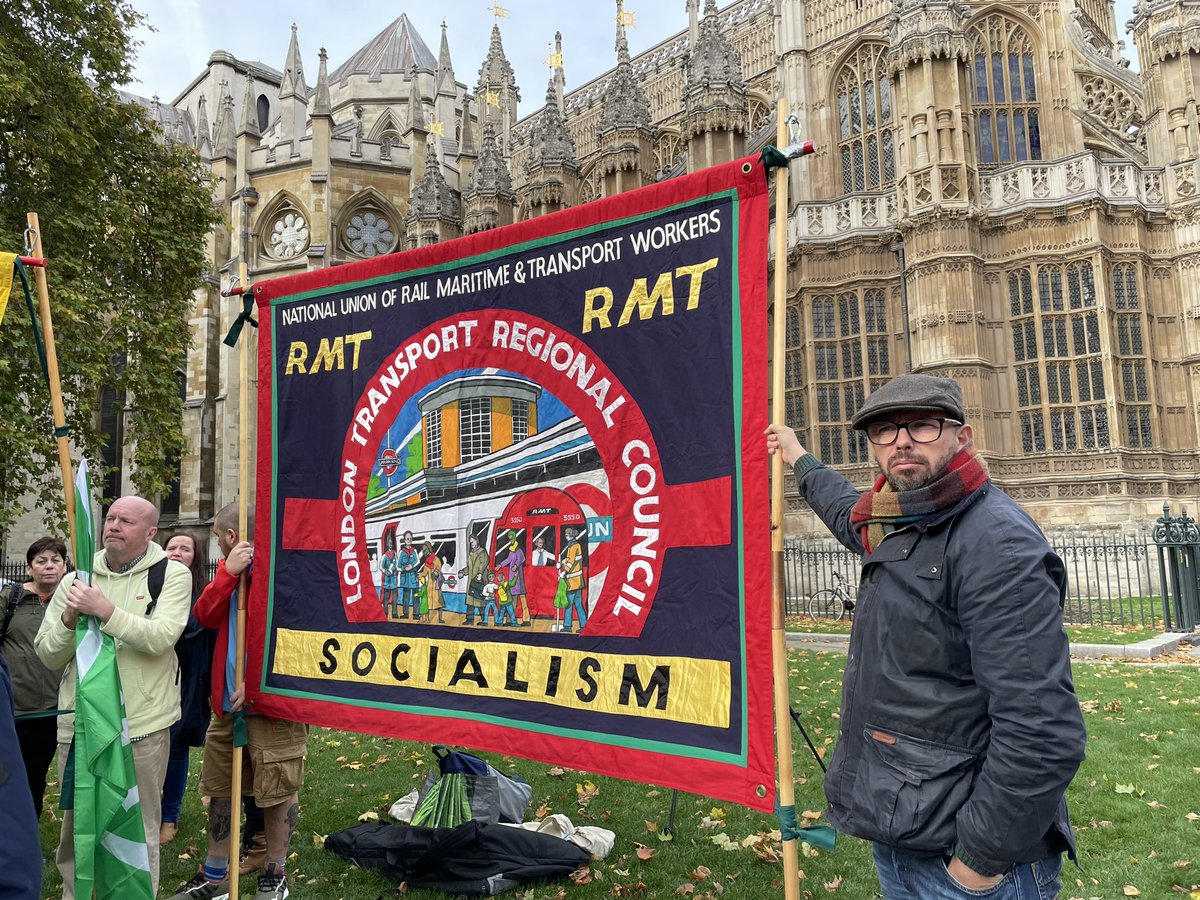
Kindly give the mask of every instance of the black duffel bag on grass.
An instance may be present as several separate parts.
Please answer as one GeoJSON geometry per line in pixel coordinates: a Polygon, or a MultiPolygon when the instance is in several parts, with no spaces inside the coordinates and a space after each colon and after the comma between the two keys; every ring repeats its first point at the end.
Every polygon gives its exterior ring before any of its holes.
{"type": "Polygon", "coordinates": [[[332,834],[325,840],[325,848],[363,868],[371,868],[396,881],[455,894],[492,896],[534,881],[567,875],[591,859],[587,851],[564,839],[519,828],[470,821],[454,828],[426,828],[384,823],[365,823],[332,834]]]}

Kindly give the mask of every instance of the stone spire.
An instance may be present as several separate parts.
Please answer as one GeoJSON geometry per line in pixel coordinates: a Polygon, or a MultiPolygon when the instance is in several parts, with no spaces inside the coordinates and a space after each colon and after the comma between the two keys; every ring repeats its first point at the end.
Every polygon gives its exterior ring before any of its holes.
{"type": "Polygon", "coordinates": [[[617,0],[617,24],[616,39],[617,65],[604,100],[599,129],[602,139],[605,134],[616,129],[643,128],[652,129],[649,101],[635,77],[629,52],[624,23],[623,0],[617,0]]]}
{"type": "Polygon", "coordinates": [[[735,90],[744,98],[745,86],[740,59],[723,34],[717,11],[716,0],[707,0],[704,17],[699,28],[697,40],[691,51],[686,65],[689,87],[694,87],[697,82],[702,82],[718,90],[735,90]]]}
{"type": "Polygon", "coordinates": [[[454,128],[457,115],[458,87],[450,54],[446,24],[443,19],[441,30],[441,40],[436,78],[436,86],[434,104],[436,119],[443,125],[448,137],[454,138],[454,128]]]}
{"type": "Polygon", "coordinates": [[[409,247],[416,247],[451,239],[460,235],[461,217],[458,199],[442,173],[439,155],[434,144],[436,137],[431,134],[425,144],[425,158],[424,173],[414,185],[410,199],[410,210],[405,222],[407,226],[409,247]]]}
{"type": "Polygon", "coordinates": [[[307,105],[307,88],[303,72],[302,59],[298,45],[298,32],[297,25],[293,22],[291,28],[291,35],[280,86],[280,99],[285,100],[294,96],[299,96],[307,105]]]}
{"type": "Polygon", "coordinates": [[[493,124],[488,122],[484,124],[480,155],[475,165],[471,185],[462,197],[467,208],[464,232],[469,234],[509,224],[514,221],[516,200],[508,167],[498,145],[493,124]]]}
{"type": "Polygon", "coordinates": [[[333,188],[329,174],[331,170],[332,134],[334,125],[330,101],[327,51],[321,46],[319,53],[319,66],[317,82],[313,97],[311,120],[311,168],[309,177],[312,205],[309,215],[310,241],[308,256],[310,268],[327,266],[330,262],[334,245],[331,216],[333,206],[333,188]]]}
{"type": "Polygon", "coordinates": [[[472,98],[470,94],[465,94],[462,103],[462,129],[459,141],[459,155],[474,157],[476,153],[476,144],[474,134],[474,126],[471,121],[471,106],[472,98]]]}
{"type": "Polygon", "coordinates": [[[241,125],[237,136],[240,137],[244,135],[256,139],[261,136],[257,113],[257,105],[254,88],[254,80],[252,74],[247,69],[242,105],[243,105],[241,125]]]}
{"type": "Polygon", "coordinates": [[[253,150],[259,146],[261,136],[258,121],[254,79],[252,73],[247,69],[243,94],[241,124],[237,132],[235,143],[236,148],[237,180],[240,196],[252,206],[258,195],[250,185],[247,175],[250,167],[250,160],[253,150]]]}
{"type": "Polygon", "coordinates": [[[478,81],[475,93],[479,103],[479,122],[491,121],[496,124],[503,152],[507,155],[511,144],[511,128],[517,117],[517,107],[520,97],[513,69],[505,54],[498,25],[493,24],[488,53],[480,68],[478,81]]]}
{"type": "Polygon", "coordinates": [[[481,150],[472,183],[465,197],[481,194],[512,194],[512,183],[508,166],[500,152],[496,139],[495,129],[490,122],[484,126],[481,150]]]}
{"type": "Polygon", "coordinates": [[[323,46],[319,53],[319,69],[311,116],[314,120],[319,117],[332,119],[331,103],[329,89],[329,81],[327,69],[327,51],[323,46]]]}
{"type": "Polygon", "coordinates": [[[457,159],[457,164],[460,186],[470,184],[478,156],[478,145],[475,134],[475,125],[472,121],[471,106],[473,97],[468,93],[464,93],[462,98],[461,117],[461,131],[458,142],[457,159]]]}
{"type": "Polygon", "coordinates": [[[570,164],[578,167],[574,141],[564,121],[557,93],[558,84],[556,76],[552,76],[546,89],[546,102],[541,115],[532,128],[529,159],[526,165],[526,172],[531,171],[545,164],[570,164]]]}
{"type": "Polygon", "coordinates": [[[597,134],[600,152],[594,170],[602,177],[602,195],[610,196],[652,183],[655,175],[655,145],[657,130],[652,123],[649,102],[634,73],[625,32],[623,0],[617,0],[617,27],[616,40],[617,66],[607,85],[597,134]]]}
{"type": "Polygon", "coordinates": [[[684,71],[684,101],[686,112],[683,128],[684,137],[689,141],[689,162],[693,170],[740,157],[744,149],[744,135],[747,130],[746,84],[742,74],[740,59],[722,32],[715,0],[707,0],[704,17],[698,28],[684,71]]]}
{"type": "Polygon", "coordinates": [[[450,53],[446,23],[444,18],[441,25],[441,39],[438,62],[437,89],[439,94],[445,93],[452,96],[456,94],[456,80],[450,53]]]}
{"type": "Polygon", "coordinates": [[[562,38],[561,31],[556,31],[555,38],[555,48],[554,52],[558,63],[554,68],[554,78],[556,101],[560,114],[565,112],[564,102],[565,90],[565,69],[563,63],[562,38]]]}
{"type": "Polygon", "coordinates": [[[532,218],[572,206],[578,199],[580,165],[576,156],[574,140],[564,122],[557,91],[558,80],[557,71],[548,82],[543,111],[532,127],[529,159],[525,166],[526,179],[521,194],[523,204],[532,218]]]}
{"type": "Polygon", "coordinates": [[[298,44],[297,26],[293,22],[290,41],[280,86],[280,124],[279,137],[281,143],[291,143],[290,155],[294,157],[299,155],[298,141],[305,135],[307,118],[307,91],[298,44]]]}
{"type": "Polygon", "coordinates": [[[425,157],[422,150],[426,143],[429,133],[425,117],[424,103],[420,87],[420,73],[414,63],[409,72],[409,115],[408,122],[403,134],[403,141],[412,149],[410,177],[414,183],[425,175],[425,157]]]}
{"type": "Polygon", "coordinates": [[[237,154],[236,127],[234,121],[234,103],[232,95],[228,91],[228,83],[222,80],[220,88],[222,93],[221,100],[221,108],[218,115],[216,126],[216,133],[213,150],[214,157],[225,157],[231,160],[236,160],[237,154]]]}
{"type": "Polygon", "coordinates": [[[197,132],[196,149],[202,157],[211,154],[212,142],[212,134],[207,114],[207,103],[205,95],[201,94],[198,101],[197,122],[197,132]]]}

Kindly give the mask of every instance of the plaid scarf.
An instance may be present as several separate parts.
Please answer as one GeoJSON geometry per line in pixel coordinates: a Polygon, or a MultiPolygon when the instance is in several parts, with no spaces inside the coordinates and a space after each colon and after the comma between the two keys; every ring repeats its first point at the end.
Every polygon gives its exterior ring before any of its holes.
{"type": "Polygon", "coordinates": [[[871,489],[862,494],[851,511],[850,524],[858,526],[865,552],[870,553],[880,544],[888,532],[886,526],[897,526],[916,522],[955,505],[982,486],[989,478],[987,466],[975,447],[960,451],[952,458],[944,475],[929,485],[912,491],[896,492],[881,474],[871,489]]]}

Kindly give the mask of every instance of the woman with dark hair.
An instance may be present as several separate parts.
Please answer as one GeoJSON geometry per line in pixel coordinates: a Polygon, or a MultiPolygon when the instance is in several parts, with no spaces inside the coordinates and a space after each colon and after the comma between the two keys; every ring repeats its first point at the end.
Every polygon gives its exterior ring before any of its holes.
{"type": "Polygon", "coordinates": [[[48,769],[57,748],[57,723],[58,689],[62,671],[47,669],[35,653],[34,640],[43,621],[47,604],[66,571],[67,550],[64,541],[46,535],[34,542],[26,551],[28,582],[10,584],[0,595],[3,623],[0,627],[0,655],[5,661],[11,674],[17,737],[37,817],[41,816],[48,769]]]}
{"type": "MultiPolygon", "coordinates": [[[[179,663],[179,681],[181,705],[181,719],[171,727],[171,745],[162,798],[162,822],[160,828],[160,844],[166,844],[175,838],[188,776],[190,748],[203,745],[211,713],[209,699],[214,633],[200,626],[194,615],[190,613],[188,623],[176,644],[176,652],[179,663]]],[[[192,535],[180,532],[170,537],[165,546],[167,557],[186,565],[192,573],[192,606],[208,582],[208,571],[204,550],[192,535]]]]}

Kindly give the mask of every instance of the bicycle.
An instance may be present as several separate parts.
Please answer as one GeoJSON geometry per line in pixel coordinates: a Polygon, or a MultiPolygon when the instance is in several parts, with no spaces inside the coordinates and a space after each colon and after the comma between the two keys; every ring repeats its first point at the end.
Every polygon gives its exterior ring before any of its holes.
{"type": "Polygon", "coordinates": [[[853,616],[856,601],[851,592],[852,588],[847,580],[839,572],[833,571],[834,587],[820,590],[812,594],[809,598],[806,611],[809,617],[814,620],[825,619],[838,622],[848,613],[853,616]]]}

